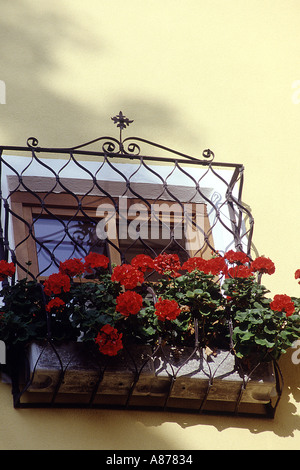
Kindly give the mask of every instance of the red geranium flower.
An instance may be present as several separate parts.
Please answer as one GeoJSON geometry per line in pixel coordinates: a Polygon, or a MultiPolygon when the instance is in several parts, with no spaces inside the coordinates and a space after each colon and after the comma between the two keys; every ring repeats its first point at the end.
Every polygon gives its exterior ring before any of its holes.
{"type": "Polygon", "coordinates": [[[123,293],[122,293],[117,297],[116,302],[117,300],[116,310],[122,314],[123,315],[127,317],[131,314],[134,315],[138,313],[141,310],[143,302],[143,299],[141,295],[133,291],[127,291],[123,293]]]}
{"type": "Polygon", "coordinates": [[[131,265],[137,269],[138,269],[144,273],[145,272],[154,268],[153,260],[150,256],[142,254],[139,254],[134,257],[131,262],[131,265]]]}
{"type": "Polygon", "coordinates": [[[73,277],[81,275],[84,271],[84,265],[81,259],[75,258],[60,262],[59,271],[63,274],[65,274],[71,277],[73,277]]]}
{"type": "Polygon", "coordinates": [[[62,291],[67,292],[69,292],[71,287],[70,283],[70,279],[68,275],[60,273],[55,273],[50,275],[44,284],[44,290],[47,296],[48,295],[54,294],[59,295],[62,291]]]}
{"type": "Polygon", "coordinates": [[[227,273],[227,265],[224,258],[220,256],[216,257],[214,257],[207,261],[206,272],[214,275],[218,275],[222,273],[227,273]]]}
{"type": "Polygon", "coordinates": [[[65,302],[61,299],[57,297],[55,298],[50,300],[46,306],[46,311],[49,312],[52,310],[63,310],[61,309],[65,306],[65,302]]]}
{"type": "Polygon", "coordinates": [[[287,317],[293,314],[295,310],[295,306],[291,298],[287,295],[283,294],[282,295],[278,294],[280,295],[275,295],[273,300],[270,304],[270,308],[274,311],[280,312],[284,311],[285,312],[287,317]]]}
{"type": "Polygon", "coordinates": [[[232,250],[229,250],[229,251],[225,253],[224,258],[226,258],[231,264],[235,263],[244,264],[248,262],[249,262],[249,258],[245,253],[238,251],[240,252],[236,252],[232,250]]]}
{"type": "MultiPolygon", "coordinates": [[[[300,277],[300,269],[297,269],[295,273],[295,279],[299,279],[300,277]]],[[[300,280],[298,283],[300,284],[300,280]]]]}
{"type": "Polygon", "coordinates": [[[175,300],[163,299],[159,297],[158,301],[155,305],[155,312],[154,312],[161,321],[168,320],[175,320],[181,312],[179,306],[175,300]]]}
{"type": "Polygon", "coordinates": [[[180,275],[177,271],[181,269],[180,261],[179,258],[177,254],[170,254],[162,253],[155,258],[153,262],[154,264],[154,269],[160,274],[166,274],[170,276],[171,277],[177,277],[180,275]]]}
{"type": "Polygon", "coordinates": [[[14,263],[8,263],[7,261],[3,260],[1,260],[0,263],[0,281],[2,281],[8,277],[10,277],[14,275],[15,271],[15,267],[14,263]]]}
{"type": "Polygon", "coordinates": [[[254,272],[258,272],[263,274],[267,274],[272,275],[275,271],[275,266],[273,262],[268,258],[267,258],[263,256],[256,258],[251,264],[251,270],[254,272]]]}
{"type": "Polygon", "coordinates": [[[207,260],[201,257],[192,257],[183,263],[182,268],[183,270],[187,270],[189,272],[193,272],[191,271],[198,270],[203,272],[207,272],[207,260]]]}
{"type": "Polygon", "coordinates": [[[101,268],[107,268],[109,263],[109,258],[106,256],[102,254],[91,252],[85,258],[84,268],[87,273],[91,273],[92,269],[101,268]]]}
{"type": "Polygon", "coordinates": [[[111,280],[115,282],[119,282],[121,284],[127,289],[134,289],[140,281],[140,283],[144,283],[144,276],[139,270],[132,266],[128,264],[124,264],[115,267],[112,275],[111,280]]]}
{"type": "Polygon", "coordinates": [[[228,279],[228,277],[235,278],[247,278],[253,275],[253,272],[247,266],[241,265],[239,265],[228,269],[228,272],[226,276],[228,279]]]}
{"type": "Polygon", "coordinates": [[[95,342],[98,346],[101,353],[109,356],[113,356],[117,355],[118,351],[123,348],[122,339],[122,333],[118,333],[117,329],[113,328],[111,325],[107,324],[103,326],[95,339],[95,342]]]}

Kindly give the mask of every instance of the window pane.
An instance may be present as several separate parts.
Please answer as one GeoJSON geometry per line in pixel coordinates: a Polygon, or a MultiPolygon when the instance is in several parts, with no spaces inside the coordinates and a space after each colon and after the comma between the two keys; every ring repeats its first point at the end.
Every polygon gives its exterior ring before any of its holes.
{"type": "Polygon", "coordinates": [[[43,218],[37,218],[34,222],[34,226],[35,236],[38,241],[37,246],[37,255],[40,275],[47,276],[57,271],[60,261],[64,261],[71,258],[83,258],[91,251],[99,253],[106,254],[106,248],[105,243],[96,237],[96,233],[95,226],[90,223],[79,220],[75,220],[43,218]]]}

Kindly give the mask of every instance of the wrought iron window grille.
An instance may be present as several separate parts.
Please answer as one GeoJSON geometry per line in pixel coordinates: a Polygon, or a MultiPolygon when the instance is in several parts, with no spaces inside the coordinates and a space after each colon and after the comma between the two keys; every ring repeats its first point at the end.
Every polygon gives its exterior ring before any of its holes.
{"type": "MultiPolygon", "coordinates": [[[[0,205],[0,259],[16,263],[18,279],[29,275],[32,279],[42,279],[58,267],[61,260],[79,255],[84,256],[91,251],[106,253],[112,262],[124,263],[137,251],[157,256],[161,252],[176,252],[183,260],[192,254],[210,256],[212,251],[223,253],[231,248],[246,253],[251,259],[251,249],[254,221],[249,208],[242,201],[244,178],[244,169],[242,164],[217,162],[211,149],[204,150],[200,158],[183,153],[139,137],[123,137],[123,132],[132,122],[121,112],[111,118],[120,130],[119,139],[112,137],[100,137],[89,142],[69,148],[54,148],[40,147],[37,138],[29,137],[26,146],[0,146],[0,174],[1,182],[0,205]],[[135,239],[119,240],[122,223],[130,224],[134,217],[124,222],[122,218],[122,204],[126,202],[127,215],[131,205],[138,204],[145,209],[144,217],[139,218],[140,230],[135,239]],[[149,228],[149,224],[153,217],[152,206],[163,201],[176,206],[180,216],[174,210],[167,224],[159,215],[154,217],[160,234],[153,244],[149,236],[143,238],[142,226],[149,228]],[[96,235],[100,220],[104,220],[104,214],[95,214],[100,203],[114,209],[117,234],[100,241],[96,235]],[[184,216],[188,218],[191,227],[198,236],[197,249],[191,250],[184,238],[184,233],[177,237],[176,227],[184,222],[184,216]],[[161,235],[163,227],[169,232],[162,244],[161,235]],[[200,206],[202,219],[195,219],[195,214],[200,206]],[[189,206],[190,213],[186,215],[184,206],[189,206]]],[[[71,362],[64,363],[57,348],[49,341],[46,346],[35,355],[36,363],[31,364],[16,347],[10,351],[12,388],[15,407],[38,406],[75,406],[69,402],[62,403],[58,400],[71,362]],[[34,377],[47,347],[57,363],[58,382],[50,391],[51,398],[47,403],[33,400],[22,403],[22,398],[34,383],[34,377]],[[20,383],[20,370],[25,371],[25,378],[20,383]]],[[[161,361],[167,364],[163,397],[157,408],[168,408],[175,382],[188,364],[189,360],[199,353],[207,368],[205,379],[205,392],[196,408],[202,412],[206,409],[217,372],[199,350],[196,337],[195,348],[179,367],[171,363],[169,354],[160,343],[139,365],[130,351],[125,352],[134,374],[123,401],[112,406],[130,407],[142,375],[159,352],[161,361]]],[[[76,406],[109,406],[97,403],[96,397],[109,367],[109,362],[92,367],[94,374],[87,401],[76,406]]],[[[250,377],[243,376],[233,411],[238,414],[250,377]]],[[[275,407],[267,404],[268,416],[273,415],[280,397],[282,377],[277,364],[275,364],[275,379],[278,399],[275,407]]]]}

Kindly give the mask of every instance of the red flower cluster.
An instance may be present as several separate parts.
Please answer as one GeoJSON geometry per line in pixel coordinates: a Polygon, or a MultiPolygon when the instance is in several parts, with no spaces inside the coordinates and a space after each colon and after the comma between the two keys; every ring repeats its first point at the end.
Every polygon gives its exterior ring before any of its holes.
{"type": "Polygon", "coordinates": [[[95,342],[98,346],[100,352],[104,354],[109,356],[113,356],[117,355],[118,351],[123,348],[122,339],[122,333],[118,333],[117,329],[113,328],[111,325],[107,324],[103,326],[95,339],[95,342]]]}
{"type": "Polygon", "coordinates": [[[153,259],[150,256],[142,254],[138,254],[140,255],[137,255],[132,259],[131,264],[134,267],[144,273],[148,270],[152,270],[154,267],[153,259]]]}
{"type": "Polygon", "coordinates": [[[253,275],[253,273],[249,267],[242,265],[238,265],[234,267],[228,269],[228,272],[226,276],[228,278],[247,278],[253,275]]]}
{"type": "Polygon", "coordinates": [[[81,258],[73,258],[60,263],[59,270],[62,274],[65,274],[71,277],[79,276],[85,273],[92,273],[92,270],[96,268],[107,268],[109,263],[109,258],[104,255],[92,252],[85,257],[84,264],[81,258]]]}
{"type": "MultiPolygon", "coordinates": [[[[295,273],[295,279],[300,279],[300,269],[297,269],[295,273]]],[[[300,280],[298,283],[300,284],[300,280]]]]}
{"type": "Polygon", "coordinates": [[[52,294],[61,294],[62,291],[67,292],[69,292],[71,287],[70,283],[70,279],[68,275],[60,273],[55,273],[50,275],[44,284],[44,288],[45,294],[50,296],[52,294]]]}
{"type": "Polygon", "coordinates": [[[250,267],[243,265],[250,262],[249,258],[244,252],[235,252],[231,249],[223,257],[219,256],[206,260],[200,257],[194,257],[189,259],[182,265],[182,269],[192,272],[194,270],[198,270],[203,272],[206,274],[211,274],[215,275],[224,274],[228,277],[239,278],[246,278],[252,276],[254,272],[273,274],[275,271],[275,265],[269,258],[259,257],[251,263],[250,267]],[[228,269],[226,262],[226,260],[231,264],[235,264],[237,265],[228,269]]]}
{"type": "Polygon", "coordinates": [[[227,265],[225,260],[222,256],[219,256],[206,260],[200,257],[196,257],[190,258],[182,265],[182,269],[189,271],[187,272],[191,272],[194,270],[198,270],[204,272],[205,274],[209,274],[218,275],[222,273],[227,273],[227,265]]]}
{"type": "Polygon", "coordinates": [[[187,270],[189,272],[196,270],[204,272],[206,272],[207,264],[207,260],[206,260],[201,257],[192,257],[183,263],[182,268],[183,270],[187,270]]]}
{"type": "Polygon", "coordinates": [[[274,311],[281,312],[285,312],[287,317],[292,315],[295,311],[295,306],[291,298],[287,295],[283,294],[282,295],[278,294],[280,295],[275,295],[273,300],[270,304],[270,308],[274,311]]]}
{"type": "Polygon", "coordinates": [[[137,314],[141,309],[143,303],[143,299],[141,295],[133,291],[127,291],[123,293],[122,293],[117,297],[116,302],[117,302],[116,309],[119,312],[123,315],[127,317],[132,314],[133,315],[137,314]]]}
{"type": "Polygon", "coordinates": [[[180,275],[177,271],[181,269],[181,266],[179,258],[177,254],[170,254],[162,253],[155,258],[153,262],[154,268],[159,274],[166,274],[170,276],[171,277],[177,277],[180,275]]]}
{"type": "Polygon", "coordinates": [[[92,269],[101,268],[107,268],[109,263],[109,258],[106,256],[102,254],[91,252],[85,258],[85,260],[84,267],[87,273],[91,273],[92,269]]]}
{"type": "Polygon", "coordinates": [[[251,270],[254,272],[258,272],[262,274],[267,274],[272,275],[275,271],[275,266],[273,262],[268,258],[267,258],[263,256],[256,258],[251,264],[251,270]]]}
{"type": "Polygon", "coordinates": [[[228,260],[231,264],[235,263],[240,264],[244,264],[248,262],[249,262],[249,257],[244,253],[239,251],[237,252],[230,250],[229,251],[225,253],[224,258],[228,260]]]}
{"type": "Polygon", "coordinates": [[[214,275],[218,275],[222,273],[224,274],[227,273],[227,266],[226,262],[224,258],[220,256],[216,257],[213,257],[207,261],[206,272],[214,275]]]}
{"type": "Polygon", "coordinates": [[[158,301],[155,305],[155,312],[154,312],[161,321],[170,320],[175,320],[181,312],[179,306],[175,300],[163,299],[159,297],[158,301]]]}
{"type": "Polygon", "coordinates": [[[65,306],[65,302],[61,299],[57,297],[55,298],[50,300],[46,306],[46,310],[47,312],[51,312],[53,310],[60,311],[65,306]]]}
{"type": "Polygon", "coordinates": [[[8,277],[10,277],[14,275],[15,271],[15,267],[14,263],[8,263],[7,261],[3,260],[1,260],[0,263],[0,281],[2,281],[8,277]]]}
{"type": "Polygon", "coordinates": [[[112,275],[111,280],[115,282],[118,282],[123,285],[126,289],[130,289],[130,290],[135,288],[139,282],[142,283],[144,282],[144,277],[142,273],[137,269],[135,267],[128,264],[124,264],[115,267],[112,275]]]}
{"type": "Polygon", "coordinates": [[[71,277],[79,276],[80,275],[84,273],[85,268],[84,264],[81,259],[75,258],[60,262],[59,271],[63,274],[65,274],[71,277]]]}

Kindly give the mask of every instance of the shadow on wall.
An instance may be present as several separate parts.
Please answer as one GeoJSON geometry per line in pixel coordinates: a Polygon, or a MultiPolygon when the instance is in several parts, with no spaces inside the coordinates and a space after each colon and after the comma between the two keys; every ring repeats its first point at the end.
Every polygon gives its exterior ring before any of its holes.
{"type": "Polygon", "coordinates": [[[75,146],[105,134],[118,136],[118,131],[114,128],[110,118],[121,110],[132,119],[136,120],[132,134],[147,138],[157,130],[158,136],[167,135],[172,143],[172,137],[181,129],[183,147],[186,141],[197,140],[197,136],[191,136],[187,125],[183,124],[180,112],[168,104],[146,98],[129,97],[135,87],[134,82],[126,97],[117,89],[115,95],[110,89],[113,99],[109,99],[106,88],[109,71],[105,69],[106,58],[117,57],[117,51],[110,48],[105,39],[101,37],[101,15],[99,14],[99,35],[95,36],[89,28],[88,20],[74,18],[66,7],[57,10],[35,6],[25,0],[3,0],[1,6],[0,28],[1,60],[1,79],[6,85],[6,104],[0,107],[1,128],[0,132],[4,137],[1,145],[25,145],[28,137],[33,136],[37,138],[40,146],[51,147],[62,147],[75,146]],[[62,62],[62,57],[68,59],[69,55],[78,63],[78,74],[74,74],[74,81],[69,83],[69,88],[73,93],[67,95],[55,87],[54,77],[60,77],[65,81],[70,75],[67,63],[62,62]],[[83,57],[93,54],[94,66],[89,75],[89,69],[84,69],[83,57]],[[93,85],[99,83],[99,92],[91,104],[89,79],[93,85]]]}
{"type": "Polygon", "coordinates": [[[125,132],[124,137],[134,136],[141,137],[183,153],[189,154],[199,159],[203,159],[202,153],[205,149],[205,123],[200,123],[201,130],[196,136],[191,130],[189,124],[184,117],[184,113],[166,103],[148,99],[119,95],[116,99],[116,103],[112,109],[120,108],[125,111],[127,116],[135,121],[130,128],[125,132]]]}
{"type": "MultiPolygon", "coordinates": [[[[59,67],[52,52],[67,42],[73,48],[79,47],[85,39],[84,31],[80,31],[74,21],[69,18],[63,18],[61,11],[57,14],[35,9],[24,0],[18,0],[12,3],[7,0],[2,2],[0,23],[1,37],[1,68],[2,78],[6,84],[6,105],[1,107],[1,126],[6,137],[5,145],[24,145],[29,136],[34,135],[40,140],[40,145],[51,146],[59,146],[70,145],[70,136],[78,138],[88,130],[92,121],[95,127],[105,117],[101,115],[101,101],[99,105],[99,113],[95,114],[91,111],[55,92],[51,86],[51,79],[47,80],[47,74],[51,75],[59,67]],[[64,142],[58,142],[63,134],[62,129],[66,131],[64,142]]],[[[85,45],[99,48],[99,53],[103,53],[101,44],[94,44],[85,45]]]]}
{"type": "Polygon", "coordinates": [[[279,364],[282,371],[284,382],[283,393],[277,408],[274,419],[243,417],[222,416],[173,413],[165,413],[165,420],[161,420],[162,414],[146,413],[142,415],[142,421],[145,426],[159,426],[165,422],[171,422],[176,423],[183,428],[187,428],[202,425],[214,426],[217,430],[221,432],[229,428],[243,429],[247,429],[254,434],[258,434],[267,431],[271,432],[280,437],[293,437],[295,431],[299,431],[300,427],[300,416],[297,412],[297,408],[293,402],[300,403],[300,364],[296,365],[292,363],[291,356],[294,350],[290,350],[280,358],[279,364]]]}

